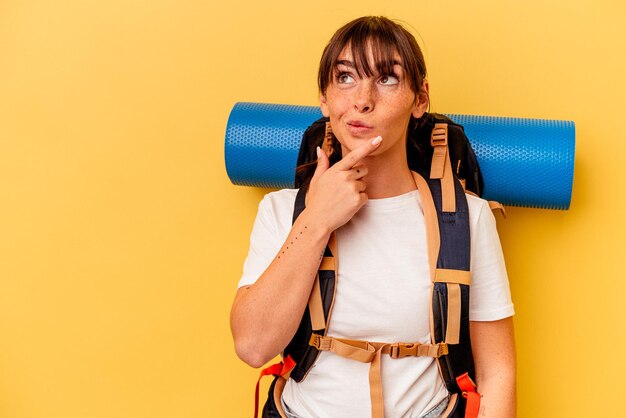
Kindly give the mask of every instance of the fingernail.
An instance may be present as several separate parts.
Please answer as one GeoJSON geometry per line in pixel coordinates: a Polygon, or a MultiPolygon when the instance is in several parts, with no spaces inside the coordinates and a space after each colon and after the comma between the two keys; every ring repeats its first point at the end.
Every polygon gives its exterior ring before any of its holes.
{"type": "Polygon", "coordinates": [[[371,143],[373,145],[377,145],[382,141],[382,137],[380,136],[378,136],[372,140],[371,143]]]}
{"type": "Polygon", "coordinates": [[[321,151],[319,146],[317,146],[316,149],[317,158],[319,159],[321,154],[321,151]]]}

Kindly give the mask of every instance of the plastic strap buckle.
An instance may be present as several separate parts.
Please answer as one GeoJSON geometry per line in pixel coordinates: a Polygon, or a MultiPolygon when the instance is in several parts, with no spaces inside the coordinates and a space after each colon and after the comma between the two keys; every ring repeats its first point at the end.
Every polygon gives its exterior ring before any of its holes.
{"type": "Polygon", "coordinates": [[[481,398],[480,394],[476,390],[476,385],[469,376],[467,372],[455,378],[458,386],[461,391],[462,395],[466,400],[465,418],[477,418],[480,408],[480,404],[481,398]]]}
{"type": "Polygon", "coordinates": [[[312,333],[309,341],[309,345],[312,346],[318,350],[322,351],[326,351],[330,350],[331,346],[331,343],[332,339],[330,338],[326,338],[323,336],[318,334],[312,333]]]}
{"type": "Polygon", "coordinates": [[[437,358],[438,358],[444,355],[448,355],[449,352],[448,345],[447,343],[439,343],[438,346],[437,358]]]}
{"type": "Polygon", "coordinates": [[[390,346],[390,354],[389,352],[390,357],[395,359],[400,358],[411,356],[418,356],[418,350],[419,344],[409,344],[397,343],[390,346]]]}

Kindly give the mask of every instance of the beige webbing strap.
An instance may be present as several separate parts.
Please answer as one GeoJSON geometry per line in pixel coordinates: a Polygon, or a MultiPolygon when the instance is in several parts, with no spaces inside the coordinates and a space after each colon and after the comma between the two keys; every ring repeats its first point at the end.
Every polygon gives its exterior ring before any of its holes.
{"type": "Polygon", "coordinates": [[[372,342],[360,340],[353,340],[320,335],[313,333],[308,344],[322,351],[330,351],[343,357],[365,363],[369,363],[373,361],[377,350],[382,350],[382,354],[389,354],[391,358],[418,357],[431,357],[436,358],[447,353],[447,344],[443,343],[439,344],[403,343],[390,343],[372,342]]]}
{"type": "Polygon", "coordinates": [[[460,285],[455,283],[447,283],[448,303],[447,318],[445,342],[448,344],[459,344],[461,312],[461,292],[460,285]]]}
{"type": "Polygon", "coordinates": [[[496,201],[488,201],[489,206],[492,211],[499,210],[502,214],[505,219],[507,218],[506,210],[502,204],[496,201]]]}
{"type": "Polygon", "coordinates": [[[447,136],[448,124],[436,123],[431,133],[431,145],[433,148],[433,153],[430,176],[431,179],[440,179],[444,177],[446,157],[448,153],[447,142],[448,134],[447,136]]]}
{"type": "Polygon", "coordinates": [[[435,272],[435,282],[452,283],[471,285],[471,273],[468,271],[460,270],[444,269],[438,268],[435,272]]]}
{"type": "Polygon", "coordinates": [[[323,257],[318,270],[334,270],[334,257],[323,257]]]}
{"type": "Polygon", "coordinates": [[[433,153],[430,177],[432,179],[440,179],[441,183],[442,197],[442,212],[456,212],[456,202],[454,185],[454,181],[448,147],[448,124],[442,123],[436,123],[431,133],[431,144],[433,147],[433,153]]]}
{"type": "Polygon", "coordinates": [[[381,349],[376,350],[374,358],[370,364],[369,377],[371,408],[371,414],[372,418],[384,418],[384,403],[382,387],[381,372],[381,349]]]}
{"type": "Polygon", "coordinates": [[[370,364],[369,376],[372,418],[384,418],[384,408],[381,375],[381,354],[388,354],[393,358],[400,358],[410,356],[425,356],[437,358],[448,353],[448,347],[446,343],[436,344],[404,343],[385,343],[343,339],[312,334],[309,344],[321,351],[330,351],[343,357],[370,364]]]}
{"type": "MultiPolygon", "coordinates": [[[[315,279],[309,298],[308,305],[310,315],[312,330],[317,331],[322,330],[327,328],[326,319],[325,319],[321,292],[319,280],[319,271],[315,279]]],[[[330,237],[328,245],[331,252],[332,256],[322,258],[318,271],[325,270],[333,270],[335,273],[335,280],[337,280],[337,261],[336,252],[337,250],[335,233],[333,232],[330,237]]]]}
{"type": "Polygon", "coordinates": [[[461,307],[462,303],[461,298],[461,290],[460,285],[470,285],[471,281],[471,275],[469,271],[446,269],[436,269],[434,282],[446,283],[448,298],[447,322],[446,327],[445,342],[449,344],[458,344],[460,336],[460,329],[461,307]]]}
{"type": "Polygon", "coordinates": [[[366,341],[342,339],[329,336],[323,336],[313,333],[309,342],[310,345],[321,351],[330,351],[345,358],[365,363],[369,363],[373,360],[376,349],[372,344],[366,341]]]}
{"type": "Polygon", "coordinates": [[[424,213],[425,222],[429,264],[429,269],[431,277],[431,281],[435,281],[436,266],[440,248],[440,237],[438,220],[436,210],[430,189],[426,181],[422,176],[415,172],[412,172],[414,180],[420,196],[420,198],[424,213]]]}

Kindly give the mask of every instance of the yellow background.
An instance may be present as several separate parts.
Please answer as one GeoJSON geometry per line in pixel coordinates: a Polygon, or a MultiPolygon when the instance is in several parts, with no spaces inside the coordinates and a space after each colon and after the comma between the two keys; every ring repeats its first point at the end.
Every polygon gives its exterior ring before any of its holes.
{"type": "Polygon", "coordinates": [[[577,128],[576,174],[571,211],[510,208],[508,221],[498,220],[513,292],[519,367],[519,417],[561,417],[624,416],[613,408],[624,397],[626,285],[623,271],[626,199],[624,189],[626,4],[622,1],[417,1],[292,2],[135,0],[67,0],[58,2],[3,0],[0,7],[0,418],[165,417],[250,417],[257,372],[240,362],[233,353],[228,322],[230,305],[241,270],[257,205],[266,190],[231,185],[226,175],[223,158],[223,138],[229,110],[238,101],[316,105],[315,75],[320,52],[334,30],[350,19],[366,14],[382,14],[407,21],[420,35],[429,67],[433,109],[440,112],[575,120],[577,128]]]}

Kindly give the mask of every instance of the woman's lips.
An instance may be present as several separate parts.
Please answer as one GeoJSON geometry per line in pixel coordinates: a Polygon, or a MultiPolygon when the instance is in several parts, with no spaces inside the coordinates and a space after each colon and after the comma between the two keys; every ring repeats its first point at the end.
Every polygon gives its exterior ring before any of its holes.
{"type": "Polygon", "coordinates": [[[349,130],[351,134],[358,136],[371,133],[373,129],[373,127],[359,121],[349,121],[347,124],[348,130],[349,130]]]}

